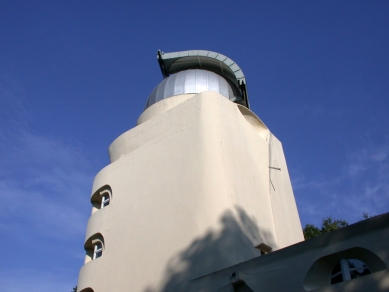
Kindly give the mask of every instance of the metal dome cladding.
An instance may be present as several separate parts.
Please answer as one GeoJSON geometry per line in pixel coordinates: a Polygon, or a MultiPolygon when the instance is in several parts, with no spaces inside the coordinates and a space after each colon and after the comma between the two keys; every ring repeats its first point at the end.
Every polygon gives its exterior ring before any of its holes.
{"type": "Polygon", "coordinates": [[[145,108],[146,109],[159,101],[176,95],[185,94],[195,94],[206,91],[210,91],[217,92],[229,99],[234,100],[237,95],[240,95],[238,89],[234,90],[226,79],[215,73],[210,71],[198,69],[188,69],[190,70],[181,71],[166,78],[158,85],[155,88],[148,98],[145,108]]]}

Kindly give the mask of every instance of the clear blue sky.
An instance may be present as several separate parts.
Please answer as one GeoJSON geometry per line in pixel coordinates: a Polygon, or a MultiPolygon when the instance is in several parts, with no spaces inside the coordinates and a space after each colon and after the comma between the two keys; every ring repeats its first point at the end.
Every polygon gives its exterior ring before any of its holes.
{"type": "Polygon", "coordinates": [[[252,109],[283,143],[302,223],[320,224],[322,218],[329,215],[353,222],[360,220],[363,211],[375,215],[389,211],[389,1],[94,1],[4,1],[0,2],[0,235],[0,286],[2,291],[69,291],[77,282],[78,273],[84,258],[83,244],[86,224],[91,211],[89,199],[93,179],[96,173],[108,163],[107,148],[116,137],[134,126],[150,93],[162,79],[155,55],[158,48],[166,52],[194,49],[212,50],[227,55],[239,64],[246,76],[252,109]]]}

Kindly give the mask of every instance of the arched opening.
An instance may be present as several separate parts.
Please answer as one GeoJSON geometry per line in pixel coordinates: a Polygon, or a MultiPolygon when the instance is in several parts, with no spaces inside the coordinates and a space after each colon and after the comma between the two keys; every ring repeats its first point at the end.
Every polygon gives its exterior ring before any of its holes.
{"type": "Polygon", "coordinates": [[[93,289],[88,287],[89,288],[86,288],[80,291],[81,292],[94,292],[94,290],[93,289]]]}
{"type": "Polygon", "coordinates": [[[371,270],[363,261],[356,259],[342,259],[336,263],[331,272],[330,281],[330,285],[353,279],[366,275],[371,274],[371,270]]]}
{"type": "Polygon", "coordinates": [[[85,243],[84,248],[86,252],[85,263],[89,262],[89,261],[98,259],[102,256],[105,248],[103,236],[99,233],[97,233],[90,237],[85,243]]]}
{"type": "Polygon", "coordinates": [[[315,261],[309,270],[304,280],[303,285],[306,291],[310,291],[352,279],[387,269],[385,263],[374,253],[364,248],[356,247],[345,250],[322,257],[315,261]]]}
{"type": "Polygon", "coordinates": [[[112,198],[112,190],[110,186],[108,185],[104,185],[104,186],[100,188],[93,194],[91,198],[92,208],[92,214],[101,209],[106,207],[111,204],[112,198]]]}

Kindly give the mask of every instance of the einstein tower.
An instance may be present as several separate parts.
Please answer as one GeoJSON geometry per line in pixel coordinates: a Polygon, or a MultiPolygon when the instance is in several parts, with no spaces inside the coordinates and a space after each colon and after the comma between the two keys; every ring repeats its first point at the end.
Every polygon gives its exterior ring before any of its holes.
{"type": "Polygon", "coordinates": [[[92,213],[87,226],[85,242],[86,258],[80,272],[77,291],[88,292],[105,292],[220,291],[215,288],[191,288],[191,281],[225,268],[294,244],[303,240],[303,234],[281,143],[250,109],[245,77],[241,69],[233,60],[219,53],[201,50],[194,50],[170,53],[158,52],[157,59],[164,78],[151,93],[135,127],[119,136],[109,147],[110,163],[96,175],[91,193],[92,213]]]}

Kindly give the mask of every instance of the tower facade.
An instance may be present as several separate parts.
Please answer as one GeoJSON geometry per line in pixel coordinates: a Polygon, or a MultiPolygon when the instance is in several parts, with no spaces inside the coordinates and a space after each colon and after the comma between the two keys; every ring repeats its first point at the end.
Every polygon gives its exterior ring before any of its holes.
{"type": "Polygon", "coordinates": [[[258,117],[250,110],[245,77],[235,62],[220,54],[207,51],[187,51],[164,54],[158,51],[158,60],[164,79],[154,90],[148,98],[144,112],[140,115],[136,127],[122,134],[109,146],[110,164],[98,173],[94,181],[91,195],[92,213],[88,223],[85,242],[86,258],[79,276],[78,291],[156,291],[190,291],[190,284],[192,280],[239,263],[302,241],[303,236],[289,175],[281,143],[258,117]]]}

